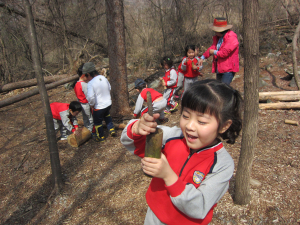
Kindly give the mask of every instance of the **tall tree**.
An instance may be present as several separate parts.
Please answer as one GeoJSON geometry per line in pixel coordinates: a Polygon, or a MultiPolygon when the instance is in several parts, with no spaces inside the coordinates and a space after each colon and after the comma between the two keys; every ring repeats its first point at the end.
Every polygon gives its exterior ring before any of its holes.
{"type": "Polygon", "coordinates": [[[293,70],[295,82],[298,89],[299,91],[300,89],[300,84],[298,72],[297,59],[297,54],[298,48],[297,46],[298,40],[300,29],[300,19],[299,17],[299,22],[295,31],[292,43],[293,49],[292,53],[293,65],[293,70]]]}
{"type": "Polygon", "coordinates": [[[127,84],[126,52],[125,39],[124,11],[123,0],[106,0],[107,31],[108,45],[109,66],[110,70],[110,81],[112,88],[112,107],[111,112],[113,116],[121,115],[125,115],[130,113],[129,102],[129,96],[127,84]]]}
{"type": "Polygon", "coordinates": [[[62,176],[59,157],[57,144],[56,139],[56,134],[54,129],[53,118],[45,85],[44,79],[43,79],[41,63],[38,47],[36,32],[30,3],[29,4],[29,0],[24,0],[24,6],[26,13],[27,17],[29,40],[30,44],[33,63],[38,85],[39,90],[43,107],[46,125],[47,137],[49,145],[50,158],[51,162],[51,167],[54,181],[54,185],[55,191],[59,192],[63,184],[62,180],[62,176]]]}
{"type": "Polygon", "coordinates": [[[244,100],[245,104],[244,109],[244,118],[242,136],[242,145],[236,174],[235,189],[235,195],[234,200],[236,204],[245,204],[249,203],[251,198],[250,193],[250,179],[251,171],[254,155],[254,150],[257,138],[258,120],[259,98],[258,86],[259,76],[259,50],[258,13],[258,0],[243,0],[243,29],[244,51],[244,100]]]}

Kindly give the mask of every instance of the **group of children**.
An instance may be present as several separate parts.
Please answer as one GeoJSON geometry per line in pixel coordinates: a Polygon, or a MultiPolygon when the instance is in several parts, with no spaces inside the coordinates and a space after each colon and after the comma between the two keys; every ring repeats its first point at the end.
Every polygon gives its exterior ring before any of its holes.
{"type": "Polygon", "coordinates": [[[102,120],[105,120],[110,135],[115,137],[115,131],[109,111],[111,106],[110,85],[107,79],[96,71],[95,66],[92,62],[89,62],[81,65],[78,69],[77,73],[79,78],[74,87],[74,91],[78,101],[73,101],[69,103],[52,102],[50,105],[53,117],[55,131],[60,130],[60,140],[66,140],[68,135],[72,133],[77,134],[78,124],[76,116],[82,111],[84,125],[91,133],[95,141],[102,142],[105,140],[104,133],[102,126],[102,120]],[[93,78],[98,76],[100,78],[93,82],[93,78]],[[93,83],[93,85],[88,86],[88,82],[93,83]],[[96,89],[95,93],[94,89],[96,89]]]}
{"type": "Polygon", "coordinates": [[[136,119],[140,112],[142,117],[144,113],[148,112],[148,107],[142,108],[144,101],[147,102],[147,94],[148,90],[151,94],[153,107],[153,113],[159,113],[160,117],[157,119],[161,122],[165,122],[164,114],[170,114],[178,107],[178,103],[174,101],[174,98],[179,99],[180,97],[180,89],[185,88],[181,95],[187,90],[188,90],[191,84],[198,80],[198,76],[203,76],[200,72],[202,67],[197,66],[199,59],[198,54],[200,49],[193,45],[188,45],[185,50],[185,56],[182,61],[178,67],[178,72],[174,67],[172,59],[168,56],[163,57],[161,61],[161,65],[165,71],[165,75],[160,79],[164,88],[163,95],[153,89],[148,87],[146,83],[143,79],[139,78],[135,81],[135,89],[140,93],[136,102],[135,109],[133,115],[136,119]]]}
{"type": "Polygon", "coordinates": [[[142,158],[141,165],[143,172],[151,176],[152,180],[146,194],[148,208],[145,219],[144,225],[161,225],[165,224],[180,225],[209,224],[213,216],[213,211],[219,201],[229,188],[229,182],[234,172],[234,161],[223,145],[222,139],[231,144],[235,142],[242,128],[241,109],[242,99],[240,93],[224,82],[213,79],[197,81],[198,76],[202,76],[200,72],[202,68],[198,63],[200,59],[197,50],[194,45],[187,45],[186,54],[178,68],[178,72],[174,69],[172,61],[168,56],[162,59],[161,64],[165,70],[165,76],[161,79],[165,88],[163,95],[153,89],[147,87],[146,83],[141,79],[136,80],[135,86],[140,92],[134,113],[135,119],[141,109],[143,101],[147,99],[146,92],[150,91],[152,97],[154,115],[150,116],[147,112],[147,107],[141,112],[141,118],[131,120],[123,131],[120,139],[122,144],[132,153],[142,158]],[[145,157],[146,136],[154,132],[158,128],[163,129],[163,137],[161,154],[160,158],[145,157]],[[168,127],[156,123],[163,119],[164,114],[169,114],[179,104],[173,101],[174,95],[181,99],[181,112],[179,127],[168,127]],[[179,96],[179,91],[183,86],[183,93],[179,96]]]}

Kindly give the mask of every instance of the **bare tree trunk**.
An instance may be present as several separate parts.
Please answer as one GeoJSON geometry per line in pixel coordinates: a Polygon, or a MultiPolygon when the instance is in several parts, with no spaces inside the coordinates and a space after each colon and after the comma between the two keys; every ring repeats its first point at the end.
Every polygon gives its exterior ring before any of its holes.
{"type": "Polygon", "coordinates": [[[297,44],[300,30],[300,22],[299,22],[296,29],[294,34],[292,43],[293,49],[292,53],[293,65],[293,69],[295,82],[298,88],[298,90],[300,90],[299,77],[298,73],[297,60],[296,54],[298,50],[297,44]]]}
{"type": "Polygon", "coordinates": [[[56,140],[56,134],[54,129],[53,118],[45,85],[42,74],[42,70],[39,53],[37,40],[36,33],[31,7],[29,0],[24,0],[23,2],[27,17],[28,29],[29,38],[30,42],[32,57],[37,80],[43,106],[44,113],[46,125],[47,134],[47,138],[49,143],[49,148],[51,164],[52,171],[54,182],[54,191],[55,189],[58,193],[63,186],[61,169],[57,143],[56,140]]]}
{"type": "Polygon", "coordinates": [[[5,83],[9,83],[12,82],[12,77],[8,61],[7,62],[7,57],[6,48],[2,39],[0,37],[0,43],[2,48],[3,56],[3,62],[2,62],[4,66],[5,70],[4,71],[5,75],[4,73],[4,81],[5,83]]]}
{"type": "Polygon", "coordinates": [[[112,107],[111,112],[113,116],[120,115],[127,115],[130,113],[129,100],[129,96],[127,84],[126,52],[125,41],[125,34],[124,15],[123,0],[106,0],[107,31],[108,39],[108,53],[109,57],[110,79],[110,83],[112,87],[111,96],[112,94],[112,107]]]}
{"type": "Polygon", "coordinates": [[[244,96],[245,103],[241,151],[236,174],[234,203],[239,204],[248,204],[251,198],[250,193],[250,179],[251,171],[254,155],[254,148],[257,140],[258,118],[259,94],[258,90],[259,74],[259,44],[258,21],[258,0],[243,0],[243,24],[244,52],[245,50],[244,57],[245,64],[244,71],[244,96]]]}

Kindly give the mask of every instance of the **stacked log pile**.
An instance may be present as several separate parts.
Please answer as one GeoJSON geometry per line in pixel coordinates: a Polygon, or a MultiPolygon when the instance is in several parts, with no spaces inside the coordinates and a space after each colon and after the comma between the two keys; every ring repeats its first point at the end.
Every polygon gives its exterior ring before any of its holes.
{"type": "Polygon", "coordinates": [[[260,92],[259,95],[259,103],[260,101],[259,108],[262,109],[300,109],[300,91],[283,91],[281,92],[260,92]]]}

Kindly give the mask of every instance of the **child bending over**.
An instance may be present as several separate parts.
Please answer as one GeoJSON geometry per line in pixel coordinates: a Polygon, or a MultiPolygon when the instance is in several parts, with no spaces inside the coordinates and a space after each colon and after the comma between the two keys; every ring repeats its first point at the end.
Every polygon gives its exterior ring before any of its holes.
{"type": "Polygon", "coordinates": [[[60,140],[66,140],[68,135],[68,134],[73,133],[78,129],[78,125],[76,117],[82,110],[82,108],[80,102],[76,101],[72,101],[70,104],[66,103],[64,103],[54,102],[50,104],[51,111],[52,111],[54,126],[56,133],[60,128],[60,133],[61,135],[60,140]]]}
{"type": "Polygon", "coordinates": [[[147,84],[143,79],[139,78],[135,81],[135,89],[140,93],[137,99],[133,116],[134,116],[135,119],[141,111],[141,116],[143,116],[143,114],[148,112],[148,106],[143,109],[142,109],[144,101],[147,102],[147,92],[149,91],[151,94],[152,103],[153,107],[153,113],[158,113],[160,114],[159,118],[158,118],[160,122],[164,122],[164,111],[166,107],[167,101],[168,100],[164,99],[162,94],[155,90],[151,88],[148,88],[147,84]]]}
{"type": "Polygon", "coordinates": [[[208,224],[212,220],[213,210],[218,202],[228,189],[229,181],[233,174],[234,168],[234,163],[230,155],[223,146],[221,138],[229,143],[233,144],[240,133],[241,127],[240,107],[241,99],[240,94],[228,85],[216,80],[210,79],[196,82],[183,94],[180,121],[180,127],[157,126],[163,130],[163,145],[160,159],[144,157],[146,135],[156,130],[157,125],[154,120],[160,115],[155,113],[152,118],[147,112],[140,120],[131,121],[123,131],[121,141],[126,148],[133,153],[143,158],[141,162],[142,168],[145,173],[153,177],[147,192],[146,197],[148,208],[144,224],[148,225],[165,224],[179,225],[202,224],[208,224]]]}

